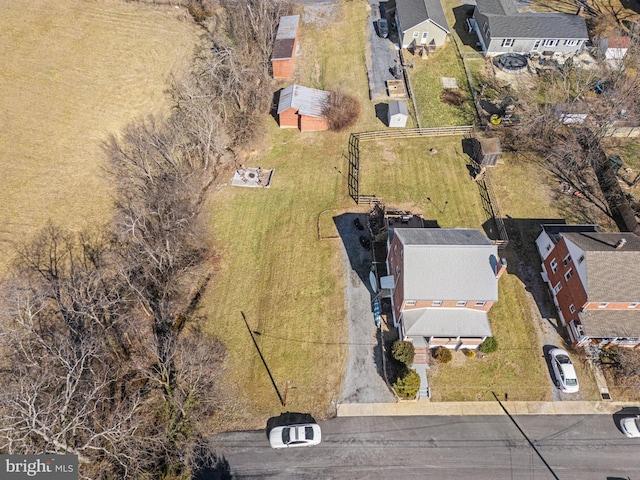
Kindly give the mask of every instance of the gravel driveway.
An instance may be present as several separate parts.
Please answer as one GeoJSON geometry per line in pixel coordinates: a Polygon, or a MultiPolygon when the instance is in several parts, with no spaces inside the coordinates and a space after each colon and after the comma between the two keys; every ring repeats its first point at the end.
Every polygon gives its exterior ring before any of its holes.
{"type": "MultiPolygon", "coordinates": [[[[382,38],[377,35],[376,25],[381,16],[380,4],[388,4],[377,0],[369,0],[370,9],[368,21],[368,39],[366,51],[366,61],[368,73],[370,94],[371,100],[389,100],[386,88],[386,81],[395,79],[390,70],[396,65],[400,63],[398,51],[392,40],[397,40],[397,35],[392,31],[389,38],[382,38]]],[[[386,14],[387,19],[391,20],[393,14],[386,14]]]]}
{"type": "Polygon", "coordinates": [[[378,331],[375,325],[371,304],[372,298],[368,279],[371,263],[371,251],[366,251],[359,243],[359,235],[370,236],[366,227],[366,216],[349,213],[336,217],[335,221],[343,243],[343,266],[346,279],[346,306],[348,325],[349,358],[339,403],[378,403],[395,402],[395,397],[389,390],[382,375],[381,349],[378,340],[378,331]],[[360,219],[366,230],[360,231],[353,224],[356,217],[360,219]]]}

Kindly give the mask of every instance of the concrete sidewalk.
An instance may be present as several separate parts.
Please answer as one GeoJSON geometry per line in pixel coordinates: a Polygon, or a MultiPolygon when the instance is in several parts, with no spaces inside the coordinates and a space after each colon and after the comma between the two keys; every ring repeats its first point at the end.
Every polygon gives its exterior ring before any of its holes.
{"type": "MultiPolygon", "coordinates": [[[[432,402],[426,399],[408,402],[360,404],[338,404],[337,411],[337,417],[360,416],[409,416],[416,415],[449,416],[472,415],[505,415],[498,402],[432,402]]],[[[594,402],[578,401],[544,402],[504,401],[503,405],[511,415],[579,415],[602,414],[611,415],[626,407],[638,407],[638,403],[616,402],[594,402]]]]}

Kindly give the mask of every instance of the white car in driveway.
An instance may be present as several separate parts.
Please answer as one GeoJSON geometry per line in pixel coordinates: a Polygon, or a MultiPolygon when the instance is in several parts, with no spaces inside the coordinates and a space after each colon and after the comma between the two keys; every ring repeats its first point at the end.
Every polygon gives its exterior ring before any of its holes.
{"type": "Polygon", "coordinates": [[[305,424],[282,426],[274,427],[269,434],[269,441],[272,448],[276,449],[292,447],[311,446],[321,443],[321,430],[319,425],[314,424],[305,424]]]}
{"type": "Polygon", "coordinates": [[[562,391],[568,393],[574,393],[579,391],[579,385],[574,366],[567,352],[558,348],[553,348],[548,353],[549,357],[556,381],[556,386],[562,391]]]}
{"type": "Polygon", "coordinates": [[[627,437],[640,437],[640,415],[637,416],[629,417],[622,419],[620,425],[623,432],[627,437]]]}

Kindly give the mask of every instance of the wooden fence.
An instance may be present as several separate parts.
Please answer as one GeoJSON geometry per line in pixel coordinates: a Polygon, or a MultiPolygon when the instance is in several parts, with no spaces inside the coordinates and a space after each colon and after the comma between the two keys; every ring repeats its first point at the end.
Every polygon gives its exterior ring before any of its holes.
{"type": "Polygon", "coordinates": [[[413,138],[439,136],[462,135],[469,135],[474,131],[474,126],[442,126],[444,127],[422,128],[410,128],[375,131],[355,133],[351,136],[356,136],[359,141],[377,140],[405,138],[413,138]]]}

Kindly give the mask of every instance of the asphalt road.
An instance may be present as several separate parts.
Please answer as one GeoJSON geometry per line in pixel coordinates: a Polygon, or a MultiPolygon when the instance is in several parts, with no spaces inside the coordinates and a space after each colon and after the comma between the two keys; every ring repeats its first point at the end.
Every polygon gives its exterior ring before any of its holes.
{"type": "Polygon", "coordinates": [[[640,439],[630,439],[623,436],[617,428],[615,419],[608,415],[570,416],[544,415],[515,418],[553,471],[551,472],[507,416],[387,417],[361,417],[337,418],[321,423],[324,439],[319,446],[286,450],[272,450],[269,446],[265,431],[249,432],[230,432],[213,437],[234,478],[305,479],[443,479],[542,480],[558,478],[562,480],[603,480],[640,479],[640,439]]]}

